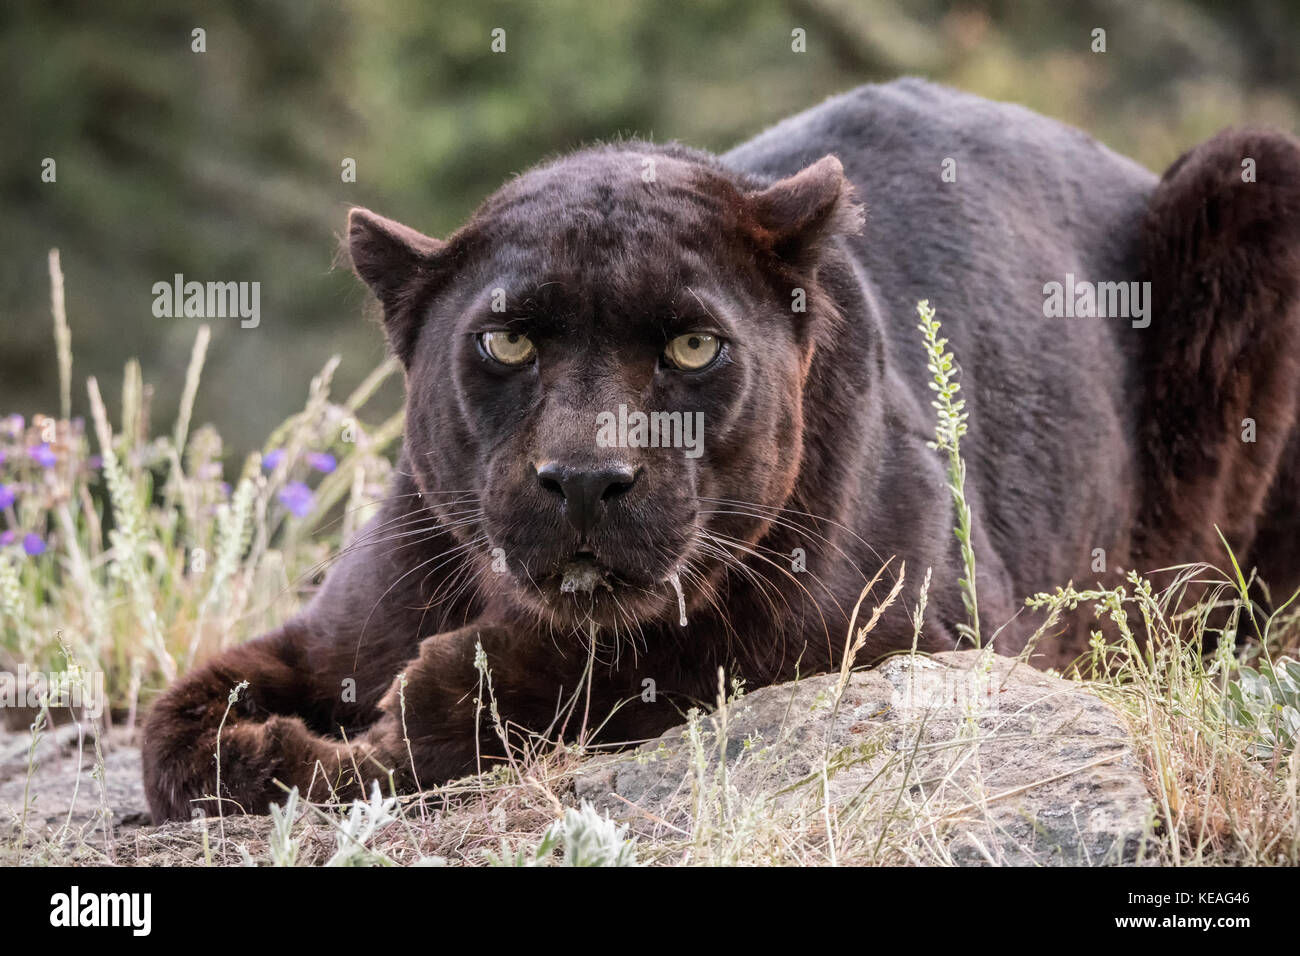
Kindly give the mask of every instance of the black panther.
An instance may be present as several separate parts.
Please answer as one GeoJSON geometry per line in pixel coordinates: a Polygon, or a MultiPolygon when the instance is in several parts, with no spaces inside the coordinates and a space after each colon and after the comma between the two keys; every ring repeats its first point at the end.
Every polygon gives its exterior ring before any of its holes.
{"type": "MultiPolygon", "coordinates": [[[[944,456],[927,446],[936,424],[916,303],[929,299],[954,352],[969,419],[963,443],[982,634],[1004,653],[1020,651],[1036,625],[1022,599],[1068,581],[1114,583],[1118,568],[1148,569],[1221,556],[1216,530],[1278,590],[1300,585],[1300,445],[1296,425],[1300,323],[1300,150],[1290,136],[1263,130],[1226,131],[1182,156],[1161,178],[1060,122],[917,80],[903,80],[838,96],[721,155],[633,140],[579,150],[508,181],[452,236],[438,240],[361,208],[351,211],[345,240],[354,268],[382,304],[384,332],[406,371],[406,431],[390,500],[334,568],[309,609],[271,633],[232,649],[181,680],[154,705],[146,730],[145,779],[155,819],[188,817],[215,789],[216,736],[223,717],[221,797],[252,813],[284,797],[275,780],[316,796],[358,793],[372,778],[425,788],[495,763],[507,749],[486,713],[486,671],[505,736],[571,737],[584,725],[612,743],[649,738],[679,721],[683,708],[715,699],[720,670],[755,687],[839,666],[851,612],[865,582],[884,568],[869,602],[880,601],[906,564],[902,590],[855,659],[864,664],[911,645],[917,590],[926,568],[933,572],[920,649],[949,649],[962,644],[961,560],[944,456]],[[657,440],[599,440],[598,420],[621,411],[657,423],[657,440]],[[677,448],[683,423],[700,423],[697,449],[677,448]],[[227,695],[240,680],[250,685],[227,717],[227,695]]],[[[1058,665],[1082,651],[1087,630],[1077,625],[1037,646],[1035,661],[1058,665]]]]}

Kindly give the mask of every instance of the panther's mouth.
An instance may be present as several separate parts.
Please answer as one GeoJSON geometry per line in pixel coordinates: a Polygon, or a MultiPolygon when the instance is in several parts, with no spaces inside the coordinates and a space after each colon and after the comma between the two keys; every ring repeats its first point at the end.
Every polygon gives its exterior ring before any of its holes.
{"type": "Polygon", "coordinates": [[[639,578],[623,570],[612,567],[590,551],[578,551],[557,569],[534,580],[543,603],[563,620],[572,617],[586,622],[603,623],[625,623],[630,619],[655,619],[663,616],[677,604],[680,612],[674,618],[684,617],[685,608],[680,579],[676,569],[664,576],[639,578]]]}
{"type": "Polygon", "coordinates": [[[600,564],[593,555],[587,552],[581,552],[563,568],[560,574],[559,590],[561,594],[593,593],[599,586],[612,591],[611,572],[600,564]]]}

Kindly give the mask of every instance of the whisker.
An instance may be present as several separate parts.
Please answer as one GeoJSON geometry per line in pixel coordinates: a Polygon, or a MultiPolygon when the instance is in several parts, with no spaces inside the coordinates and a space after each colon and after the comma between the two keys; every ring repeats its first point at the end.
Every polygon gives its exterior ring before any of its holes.
{"type": "Polygon", "coordinates": [[[406,578],[433,562],[445,557],[448,561],[458,553],[472,547],[489,536],[485,533],[417,564],[396,579],[377,599],[363,622],[358,638],[354,661],[354,668],[359,660],[359,654],[369,622],[384,599],[406,578]]]}

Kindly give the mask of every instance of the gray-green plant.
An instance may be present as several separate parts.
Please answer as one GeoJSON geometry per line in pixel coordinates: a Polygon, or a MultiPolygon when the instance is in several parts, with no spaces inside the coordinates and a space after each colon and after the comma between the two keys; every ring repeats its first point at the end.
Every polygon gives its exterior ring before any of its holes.
{"type": "Polygon", "coordinates": [[[1236,679],[1227,684],[1228,717],[1233,724],[1254,736],[1248,744],[1258,756],[1268,758],[1278,753],[1293,751],[1300,736],[1300,662],[1283,656],[1274,661],[1261,660],[1255,668],[1243,664],[1238,667],[1236,679]]]}
{"type": "Polygon", "coordinates": [[[628,826],[616,823],[598,811],[589,801],[583,800],[578,808],[566,808],[563,816],[549,827],[535,847],[513,847],[503,842],[501,854],[484,849],[483,856],[491,866],[522,867],[546,866],[557,864],[554,854],[557,849],[562,853],[558,865],[569,867],[624,867],[637,866],[636,841],[627,837],[628,826]]]}

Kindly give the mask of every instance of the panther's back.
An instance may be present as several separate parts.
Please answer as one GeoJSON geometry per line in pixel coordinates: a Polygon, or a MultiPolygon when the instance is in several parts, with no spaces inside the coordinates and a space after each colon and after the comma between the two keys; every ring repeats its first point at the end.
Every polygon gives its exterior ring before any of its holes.
{"type": "Polygon", "coordinates": [[[852,90],[770,128],[722,157],[727,164],[764,176],[784,176],[831,152],[839,156],[868,210],[865,233],[847,241],[883,309],[889,361],[923,417],[930,415],[926,361],[915,326],[917,300],[931,300],[957,358],[970,418],[970,436],[964,448],[974,506],[1013,580],[1027,592],[1088,571],[1095,546],[1122,556],[1135,515],[1134,497],[1117,490],[1136,487],[1138,472],[1134,392],[1143,331],[1124,319],[1045,318],[1043,285],[1073,275],[1080,281],[1128,282],[1138,278],[1140,228],[1157,177],[1082,132],[1018,106],[990,101],[921,80],[907,79],[852,90]],[[1068,535],[1026,535],[1025,528],[1091,528],[1087,541],[1068,535]]]}

